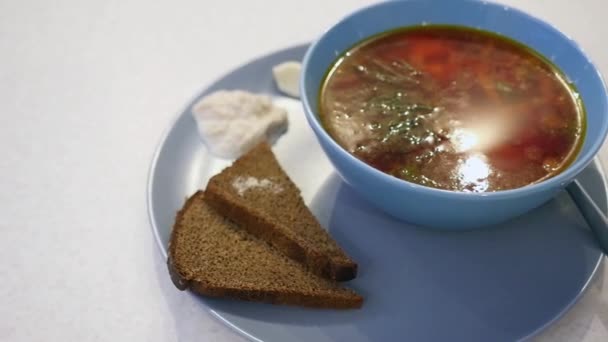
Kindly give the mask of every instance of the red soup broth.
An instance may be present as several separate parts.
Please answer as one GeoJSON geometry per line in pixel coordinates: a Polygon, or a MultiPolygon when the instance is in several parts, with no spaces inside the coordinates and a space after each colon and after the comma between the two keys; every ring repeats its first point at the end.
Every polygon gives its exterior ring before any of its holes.
{"type": "Polygon", "coordinates": [[[583,106],[576,91],[559,70],[537,53],[519,43],[491,33],[469,28],[445,26],[422,26],[383,33],[361,42],[339,57],[329,71],[322,85],[319,103],[322,125],[337,143],[364,162],[390,175],[422,185],[454,191],[485,192],[518,188],[555,176],[564,170],[575,158],[582,144],[585,130],[585,118],[583,106]]]}

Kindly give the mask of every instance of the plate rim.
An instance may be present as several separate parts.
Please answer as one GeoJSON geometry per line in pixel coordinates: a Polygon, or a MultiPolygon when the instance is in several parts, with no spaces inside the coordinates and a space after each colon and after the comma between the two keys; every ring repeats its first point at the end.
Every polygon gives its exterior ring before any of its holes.
{"type": "MultiPolygon", "coordinates": [[[[311,46],[312,42],[307,42],[273,50],[259,55],[245,62],[232,67],[231,69],[223,73],[218,77],[202,86],[190,99],[170,120],[168,126],[164,128],[159,140],[155,147],[152,159],[147,173],[146,190],[146,205],[148,220],[157,246],[161,254],[166,261],[167,258],[167,247],[163,244],[154,215],[152,190],[155,177],[158,160],[169,136],[177,123],[182,116],[187,115],[187,112],[198,98],[216,83],[224,77],[247,65],[269,57],[284,51],[299,48],[307,48],[311,46]]],[[[552,318],[532,332],[518,340],[521,341],[527,341],[537,336],[562,319],[582,298],[588,291],[592,283],[597,277],[598,271],[606,259],[602,253],[594,266],[591,274],[576,296],[566,305],[552,318]]],[[[208,305],[203,298],[201,302],[212,316],[230,329],[243,337],[256,342],[265,342],[250,334],[225,318],[208,305]]],[[[608,182],[606,179],[604,164],[597,154],[592,161],[599,169],[606,186],[608,182]]]]}

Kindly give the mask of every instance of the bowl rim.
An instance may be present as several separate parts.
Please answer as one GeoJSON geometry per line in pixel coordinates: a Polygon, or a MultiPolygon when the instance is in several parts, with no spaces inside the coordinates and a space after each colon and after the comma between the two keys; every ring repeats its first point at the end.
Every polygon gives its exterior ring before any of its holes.
{"type": "MultiPolygon", "coordinates": [[[[352,17],[363,14],[365,12],[379,7],[401,5],[402,3],[441,2],[447,0],[392,0],[369,5],[361,8],[344,16],[321,34],[309,47],[302,61],[302,75],[299,84],[301,90],[301,99],[307,121],[319,140],[324,140],[338,153],[345,156],[349,164],[360,167],[363,171],[372,177],[400,189],[423,192],[443,198],[465,200],[494,199],[492,200],[516,198],[553,189],[563,188],[575,178],[594,158],[603,144],[608,133],[608,119],[603,120],[600,130],[599,138],[592,142],[587,152],[579,154],[576,160],[562,172],[550,178],[518,188],[489,192],[467,192],[439,189],[410,182],[385,173],[365,163],[347,151],[332,138],[321,125],[310,104],[310,100],[307,93],[304,89],[307,82],[307,71],[311,58],[316,52],[320,43],[335,29],[342,25],[352,17]]],[[[579,44],[552,24],[525,12],[517,8],[488,1],[466,0],[460,2],[483,6],[499,7],[510,15],[517,15],[534,24],[542,26],[552,31],[572,49],[576,50],[593,69],[593,75],[598,79],[604,100],[608,108],[608,89],[600,70],[579,44]]],[[[607,110],[603,115],[608,116],[607,110]]]]}

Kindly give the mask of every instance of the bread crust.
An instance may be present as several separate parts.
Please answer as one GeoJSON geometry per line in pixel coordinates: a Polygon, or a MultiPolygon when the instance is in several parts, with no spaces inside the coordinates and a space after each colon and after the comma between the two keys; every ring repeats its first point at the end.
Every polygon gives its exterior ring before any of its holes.
{"type": "Polygon", "coordinates": [[[190,207],[199,196],[203,196],[203,191],[200,190],[187,199],[183,207],[177,212],[175,223],[172,229],[169,242],[167,261],[168,270],[172,281],[179,290],[186,290],[190,285],[190,280],[178,269],[176,264],[172,261],[174,260],[176,246],[175,241],[175,236],[180,228],[183,217],[190,207]]]}
{"type": "Polygon", "coordinates": [[[363,298],[359,296],[345,297],[329,297],[320,295],[312,296],[314,295],[283,291],[273,291],[253,290],[234,288],[221,288],[210,286],[202,282],[191,282],[190,287],[194,292],[211,297],[227,298],[264,303],[285,305],[324,309],[356,309],[361,308],[363,302],[363,298]]]}

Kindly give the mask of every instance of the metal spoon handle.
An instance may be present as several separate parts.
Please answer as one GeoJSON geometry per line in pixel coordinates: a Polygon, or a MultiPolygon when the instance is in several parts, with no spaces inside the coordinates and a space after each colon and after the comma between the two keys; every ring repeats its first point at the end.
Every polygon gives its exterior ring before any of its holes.
{"type": "Polygon", "coordinates": [[[600,209],[595,202],[582,186],[578,180],[574,180],[566,189],[596,237],[598,243],[604,254],[608,255],[608,219],[600,209]]]}

